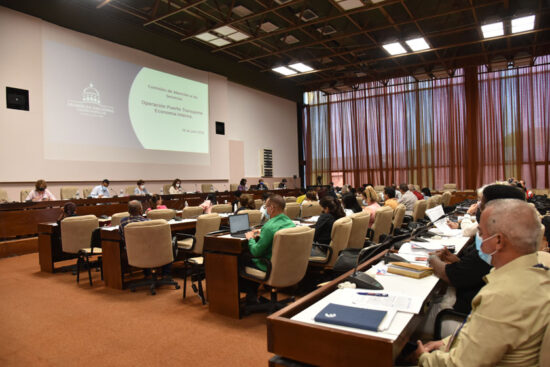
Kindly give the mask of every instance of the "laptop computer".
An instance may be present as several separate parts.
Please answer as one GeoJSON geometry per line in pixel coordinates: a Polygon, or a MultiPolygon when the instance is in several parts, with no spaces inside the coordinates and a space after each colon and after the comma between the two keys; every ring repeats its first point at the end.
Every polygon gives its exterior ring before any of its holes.
{"type": "Polygon", "coordinates": [[[229,220],[230,234],[232,237],[245,238],[246,233],[251,230],[249,223],[249,219],[248,214],[235,214],[228,217],[229,220]]]}

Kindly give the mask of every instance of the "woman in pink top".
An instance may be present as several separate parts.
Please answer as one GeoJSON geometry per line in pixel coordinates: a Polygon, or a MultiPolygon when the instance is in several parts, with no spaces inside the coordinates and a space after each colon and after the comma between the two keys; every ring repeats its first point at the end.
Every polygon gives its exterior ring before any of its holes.
{"type": "Polygon", "coordinates": [[[156,194],[155,194],[151,197],[150,202],[150,207],[145,211],[148,212],[151,210],[160,209],[167,209],[167,208],[162,202],[162,197],[156,194]]]}
{"type": "Polygon", "coordinates": [[[44,180],[40,179],[35,184],[35,190],[32,190],[28,195],[25,200],[26,201],[31,201],[35,202],[42,201],[49,201],[56,200],[56,199],[52,193],[48,190],[47,189],[47,184],[44,180]]]}
{"type": "Polygon", "coordinates": [[[374,222],[376,210],[381,207],[377,201],[378,200],[378,196],[376,192],[372,186],[367,186],[365,190],[362,194],[364,199],[367,204],[368,205],[364,207],[363,211],[366,211],[370,213],[369,227],[371,227],[374,222]]]}
{"type": "Polygon", "coordinates": [[[205,201],[201,204],[199,206],[203,209],[203,213],[206,214],[210,214],[212,209],[212,206],[216,204],[217,204],[216,195],[213,193],[209,193],[205,201]]]}

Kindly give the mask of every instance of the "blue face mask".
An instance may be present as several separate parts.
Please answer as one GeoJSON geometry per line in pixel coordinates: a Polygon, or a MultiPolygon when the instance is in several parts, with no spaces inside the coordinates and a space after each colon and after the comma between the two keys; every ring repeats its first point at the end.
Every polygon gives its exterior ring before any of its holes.
{"type": "MultiPolygon", "coordinates": [[[[492,255],[497,252],[496,251],[491,254],[487,254],[482,251],[481,247],[484,241],[476,232],[475,241],[475,245],[478,252],[479,257],[488,264],[492,266],[492,255]]],[[[492,236],[487,239],[494,237],[492,236]]]]}

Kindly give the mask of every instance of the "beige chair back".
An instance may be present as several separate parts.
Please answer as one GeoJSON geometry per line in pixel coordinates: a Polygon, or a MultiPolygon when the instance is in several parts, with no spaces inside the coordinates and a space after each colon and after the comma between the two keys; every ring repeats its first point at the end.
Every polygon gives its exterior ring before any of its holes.
{"type": "Polygon", "coordinates": [[[242,210],[237,214],[248,214],[249,220],[249,224],[251,227],[254,226],[261,224],[262,214],[260,210],[242,210]]]}
{"type": "Polygon", "coordinates": [[[231,213],[233,212],[231,204],[215,204],[217,205],[213,205],[212,208],[211,212],[214,213],[231,213]]]}
{"type": "Polygon", "coordinates": [[[233,192],[237,191],[238,190],[238,186],[240,185],[236,184],[230,184],[230,191],[233,192]]]}
{"type": "Polygon", "coordinates": [[[147,221],[133,222],[124,227],[124,231],[127,255],[129,265],[141,268],[153,268],[162,266],[171,263],[173,260],[172,239],[170,225],[162,219],[147,221]]]}
{"type": "Polygon", "coordinates": [[[276,232],[273,239],[272,258],[271,257],[272,268],[270,276],[265,283],[270,286],[277,288],[282,288],[291,286],[300,282],[306,273],[312,246],[313,239],[315,231],[311,228],[305,227],[297,227],[282,229],[276,232]]]}
{"type": "Polygon", "coordinates": [[[445,208],[445,206],[449,206],[451,198],[452,195],[450,191],[445,191],[441,196],[441,203],[445,208]]]}
{"type": "Polygon", "coordinates": [[[166,195],[170,194],[170,190],[171,184],[166,184],[162,186],[164,196],[165,195],[166,195]]]}
{"type": "Polygon", "coordinates": [[[83,187],[82,196],[83,198],[87,198],[90,197],[91,193],[93,189],[94,188],[88,187],[84,188],[83,187]]]}
{"type": "Polygon", "coordinates": [[[301,209],[299,204],[295,202],[286,202],[284,213],[286,215],[291,219],[293,220],[297,218],[300,214],[301,209]]]}
{"type": "Polygon", "coordinates": [[[278,189],[280,184],[281,183],[277,181],[273,183],[273,189],[278,189]]]}
{"type": "Polygon", "coordinates": [[[201,184],[201,192],[203,193],[207,193],[214,192],[212,184],[201,184]]]}
{"type": "Polygon", "coordinates": [[[121,219],[130,216],[129,212],[118,212],[120,213],[116,213],[111,216],[111,226],[116,226],[120,225],[121,219]]]}
{"type": "Polygon", "coordinates": [[[204,238],[207,233],[214,231],[219,230],[221,222],[221,217],[217,214],[205,214],[198,217],[196,226],[195,237],[196,241],[193,250],[193,252],[202,256],[204,244],[204,238]]]}
{"type": "MultiPolygon", "coordinates": [[[[394,229],[399,228],[401,228],[404,219],[406,208],[404,204],[400,204],[395,208],[393,216],[393,227],[394,229]]],[[[415,204],[416,206],[416,201],[415,204]]]]}
{"type": "Polygon", "coordinates": [[[456,183],[448,183],[443,185],[443,190],[441,191],[456,191],[457,186],[456,183]]]}
{"type": "Polygon", "coordinates": [[[357,203],[358,203],[361,208],[363,208],[364,204],[363,206],[363,201],[362,196],[356,196],[357,203]]]}
{"type": "Polygon", "coordinates": [[[437,195],[433,195],[434,201],[435,199],[436,204],[435,206],[441,205],[442,203],[442,195],[440,194],[435,194],[437,195]]]}
{"type": "Polygon", "coordinates": [[[127,186],[124,191],[126,196],[134,195],[135,190],[136,186],[127,186]]]}
{"type": "Polygon", "coordinates": [[[385,187],[383,186],[385,185],[377,185],[373,187],[376,192],[383,192],[385,187]]]}
{"type": "Polygon", "coordinates": [[[176,216],[176,210],[172,209],[154,209],[147,212],[147,218],[153,220],[159,219],[163,219],[168,221],[172,219],[176,216]]]}
{"type": "Polygon", "coordinates": [[[414,203],[413,210],[413,221],[417,221],[424,218],[428,203],[429,199],[428,200],[428,201],[424,200],[418,200],[414,203]]]}
{"type": "Polygon", "coordinates": [[[437,199],[435,195],[428,198],[427,203],[426,209],[430,209],[438,205],[438,197],[437,199]]]}
{"type": "Polygon", "coordinates": [[[330,245],[333,251],[331,258],[325,266],[331,268],[334,264],[338,256],[339,252],[349,247],[349,240],[352,228],[352,220],[348,217],[342,217],[334,222],[332,229],[331,236],[331,240],[330,245]]]}
{"type": "Polygon", "coordinates": [[[77,194],[78,188],[76,187],[62,187],[60,190],[60,199],[62,200],[66,200],[71,199],[76,197],[76,192],[77,194]]]}
{"type": "Polygon", "coordinates": [[[285,202],[288,203],[295,203],[297,198],[294,196],[288,196],[286,197],[285,198],[285,202]]]}
{"type": "Polygon", "coordinates": [[[260,199],[256,199],[254,200],[255,206],[255,208],[258,210],[262,207],[263,203],[264,202],[260,199]]]}
{"type": "Polygon", "coordinates": [[[321,214],[322,212],[322,208],[319,203],[320,202],[310,202],[301,206],[301,216],[302,218],[306,217],[317,216],[321,214]]]}
{"type": "Polygon", "coordinates": [[[99,224],[98,218],[94,215],[85,215],[81,216],[67,217],[61,221],[61,236],[62,248],[64,252],[74,254],[78,253],[79,250],[83,248],[90,248],[91,236],[94,229],[98,228],[99,224]]]}
{"type": "Polygon", "coordinates": [[[32,190],[33,189],[24,189],[20,191],[20,201],[23,202],[24,202],[29,194],[32,190]]]}
{"type": "Polygon", "coordinates": [[[195,218],[203,214],[203,208],[199,206],[188,206],[183,209],[182,214],[182,219],[183,219],[195,218]]]}
{"type": "Polygon", "coordinates": [[[373,224],[372,229],[374,233],[373,238],[373,242],[379,243],[380,235],[385,234],[390,234],[392,222],[393,214],[393,209],[389,207],[384,206],[377,209],[375,213],[375,219],[373,224]]]}
{"type": "Polygon", "coordinates": [[[0,189],[0,203],[5,202],[9,201],[8,200],[8,198],[7,191],[3,189],[0,189]]]}
{"type": "Polygon", "coordinates": [[[352,221],[352,226],[349,239],[348,248],[354,248],[359,249],[363,248],[366,238],[370,217],[370,213],[366,211],[362,211],[364,212],[354,213],[349,217],[352,221]]]}

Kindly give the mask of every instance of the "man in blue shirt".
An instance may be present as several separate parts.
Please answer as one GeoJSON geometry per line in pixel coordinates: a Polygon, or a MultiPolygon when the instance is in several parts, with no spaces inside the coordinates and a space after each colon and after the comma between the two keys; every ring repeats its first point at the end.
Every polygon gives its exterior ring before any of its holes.
{"type": "Polygon", "coordinates": [[[102,181],[102,184],[95,187],[93,189],[90,195],[93,198],[108,198],[110,197],[110,193],[108,189],[110,182],[107,178],[102,181]]]}

